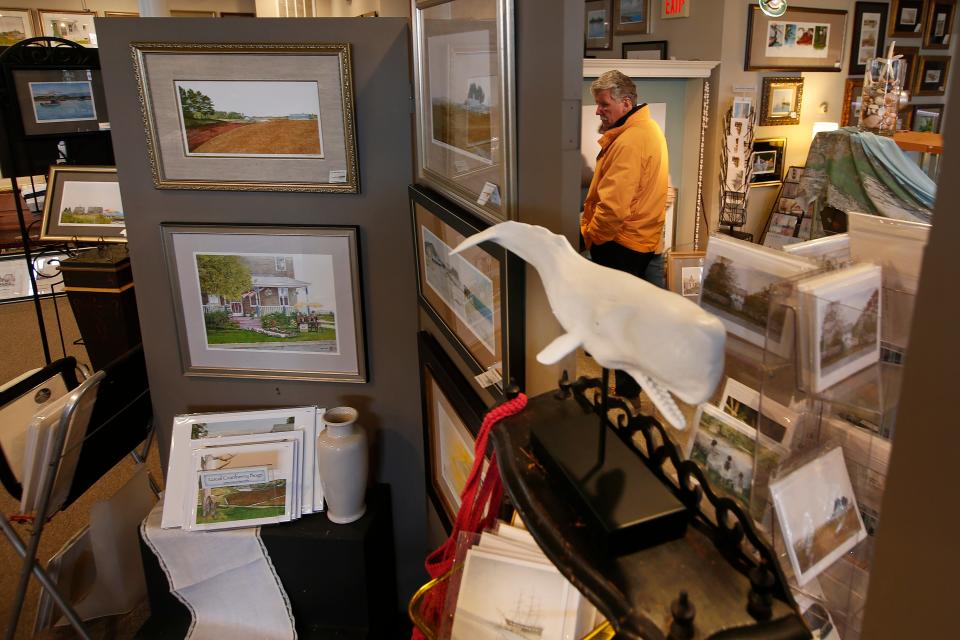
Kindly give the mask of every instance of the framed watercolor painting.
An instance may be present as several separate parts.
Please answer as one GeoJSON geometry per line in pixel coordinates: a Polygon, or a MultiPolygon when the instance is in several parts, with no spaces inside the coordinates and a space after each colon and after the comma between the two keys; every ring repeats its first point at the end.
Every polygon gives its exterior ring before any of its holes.
{"type": "Polygon", "coordinates": [[[644,34],[649,32],[650,22],[650,13],[649,0],[613,0],[614,11],[613,16],[614,33],[619,35],[636,34],[644,34]]]}
{"type": "Polygon", "coordinates": [[[799,124],[804,79],[800,77],[764,77],[762,82],[761,105],[759,126],[790,125],[799,124]]]}
{"type": "Polygon", "coordinates": [[[494,395],[502,395],[503,381],[511,380],[522,387],[524,379],[523,328],[523,291],[524,265],[518,258],[495,243],[487,243],[452,256],[448,252],[467,237],[482,230],[486,225],[425,188],[413,185],[410,189],[411,211],[417,260],[419,303],[440,328],[459,356],[476,375],[486,373],[492,378],[494,395]]]}
{"type": "Polygon", "coordinates": [[[890,0],[890,18],[887,31],[888,37],[907,38],[920,37],[922,33],[922,27],[926,13],[928,0],[890,0]]]}
{"type": "Polygon", "coordinates": [[[165,256],[170,278],[183,371],[188,375],[248,378],[265,378],[341,382],[365,382],[367,378],[358,251],[357,227],[161,224],[165,256]]]}
{"type": "Polygon", "coordinates": [[[103,167],[60,165],[52,165],[47,181],[47,191],[44,203],[44,213],[40,236],[41,240],[65,240],[119,242],[126,242],[125,215],[121,197],[116,167],[103,167]]]}
{"type": "Polygon", "coordinates": [[[33,18],[30,10],[25,8],[0,8],[0,46],[9,46],[25,39],[34,37],[36,33],[33,18]]]}
{"type": "Polygon", "coordinates": [[[475,442],[487,408],[434,337],[422,330],[418,335],[420,361],[422,410],[424,418],[425,461],[428,492],[439,516],[449,532],[460,508],[460,496],[473,465],[475,442]]]}
{"type": "Polygon", "coordinates": [[[766,16],[758,5],[751,5],[748,9],[747,43],[746,48],[744,70],[753,71],[840,71],[844,48],[844,35],[847,12],[843,10],[800,8],[788,8],[782,17],[775,18],[766,16]]]}
{"type": "Polygon", "coordinates": [[[951,35],[954,30],[954,22],[957,4],[957,0],[932,0],[929,4],[926,21],[924,25],[923,44],[923,49],[948,49],[951,35]]]}
{"type": "Polygon", "coordinates": [[[876,57],[880,54],[885,55],[885,36],[889,4],[880,2],[855,2],[854,20],[848,67],[848,74],[853,75],[864,75],[867,60],[876,57]]]}
{"type": "Polygon", "coordinates": [[[514,100],[513,0],[417,0],[414,12],[414,69],[417,106],[417,180],[434,188],[466,209],[493,223],[515,217],[515,123],[514,100]]]}
{"type": "Polygon", "coordinates": [[[612,48],[611,13],[611,0],[588,0],[585,4],[585,32],[584,49],[598,49],[607,50],[612,48]]]}
{"type": "Polygon", "coordinates": [[[950,61],[950,56],[931,56],[921,55],[918,59],[918,66],[913,87],[913,96],[943,96],[946,90],[950,61]]]}
{"type": "Polygon", "coordinates": [[[109,122],[102,76],[100,69],[79,69],[20,68],[12,70],[13,82],[20,111],[24,134],[28,136],[55,134],[59,135],[101,131],[109,122]]]}
{"type": "Polygon", "coordinates": [[[939,133],[944,105],[912,105],[912,118],[910,123],[910,127],[912,131],[939,133]]]}
{"type": "Polygon", "coordinates": [[[155,186],[159,188],[188,189],[336,192],[358,193],[359,185],[355,132],[350,44],[278,44],[142,43],[131,43],[155,186]]]}
{"type": "Polygon", "coordinates": [[[97,39],[94,22],[96,15],[94,11],[82,11],[50,10],[38,9],[37,12],[42,36],[56,37],[72,41],[84,46],[97,47],[97,39]]]}
{"type": "Polygon", "coordinates": [[[752,170],[750,182],[750,186],[763,186],[779,184],[783,181],[785,151],[787,138],[764,138],[754,140],[751,156],[752,170]]]}

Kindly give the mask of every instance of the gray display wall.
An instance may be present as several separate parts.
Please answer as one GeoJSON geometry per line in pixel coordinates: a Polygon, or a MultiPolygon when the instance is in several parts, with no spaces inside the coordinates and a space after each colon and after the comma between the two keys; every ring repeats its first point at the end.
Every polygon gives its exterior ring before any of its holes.
{"type": "Polygon", "coordinates": [[[409,50],[409,34],[406,19],[225,20],[153,19],[96,20],[126,221],[141,324],[163,461],[167,459],[172,416],[182,412],[259,408],[312,404],[323,406],[351,405],[360,411],[360,421],[371,436],[371,465],[376,479],[391,484],[400,596],[404,600],[427,578],[421,566],[426,551],[425,532],[426,521],[417,350],[417,305],[414,258],[406,187],[412,180],[409,50]],[[153,185],[129,44],[134,41],[169,42],[301,43],[349,42],[352,46],[360,194],[158,190],[153,185]],[[182,374],[170,285],[162,251],[160,226],[161,222],[358,225],[369,383],[360,384],[189,377],[182,374]]]}

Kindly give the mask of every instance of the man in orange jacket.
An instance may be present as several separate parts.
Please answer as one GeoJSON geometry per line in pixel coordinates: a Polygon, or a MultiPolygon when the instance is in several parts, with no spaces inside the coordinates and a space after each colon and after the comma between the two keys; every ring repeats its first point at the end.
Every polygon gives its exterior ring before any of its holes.
{"type": "MultiPolygon", "coordinates": [[[[591,86],[601,121],[600,153],[584,205],[580,228],[582,236],[594,262],[633,274],[658,286],[663,286],[661,247],[668,189],[668,153],[665,137],[659,126],[652,118],[646,104],[637,105],[636,85],[620,71],[612,70],[601,75],[591,86]]],[[[619,396],[634,399],[639,393],[639,385],[628,375],[616,370],[616,389],[619,396]]]]}

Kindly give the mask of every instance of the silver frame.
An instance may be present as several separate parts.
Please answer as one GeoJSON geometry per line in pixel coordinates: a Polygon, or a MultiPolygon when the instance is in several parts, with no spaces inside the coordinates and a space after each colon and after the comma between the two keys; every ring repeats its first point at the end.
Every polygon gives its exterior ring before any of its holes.
{"type": "Polygon", "coordinates": [[[163,254],[169,276],[181,364],[184,374],[188,376],[298,380],[324,382],[344,382],[367,383],[367,358],[365,348],[365,330],[359,254],[359,228],[348,226],[298,226],[161,223],[163,254]],[[205,233],[214,235],[276,236],[295,235],[342,236],[348,238],[351,274],[350,284],[353,295],[353,313],[357,359],[357,373],[289,369],[268,369],[195,366],[191,364],[183,306],[183,294],[180,288],[172,236],[178,232],[205,233]]]}
{"type": "Polygon", "coordinates": [[[499,60],[500,92],[502,108],[502,138],[503,161],[500,167],[498,188],[501,200],[500,212],[490,205],[482,206],[477,203],[478,193],[473,193],[446,177],[426,167],[427,123],[426,118],[429,108],[426,82],[428,77],[427,62],[424,56],[426,47],[421,41],[424,31],[422,10],[458,0],[415,0],[413,23],[416,143],[417,150],[416,175],[417,180],[433,187],[465,208],[492,223],[516,218],[516,152],[515,143],[516,131],[514,97],[515,78],[514,29],[514,0],[488,0],[497,6],[497,36],[503,52],[499,60]]]}

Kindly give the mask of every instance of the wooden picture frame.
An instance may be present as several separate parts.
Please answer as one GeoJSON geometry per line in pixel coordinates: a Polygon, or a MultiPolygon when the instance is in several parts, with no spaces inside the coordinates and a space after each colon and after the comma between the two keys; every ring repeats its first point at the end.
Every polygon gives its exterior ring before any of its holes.
{"type": "Polygon", "coordinates": [[[81,166],[73,165],[52,165],[46,184],[46,192],[40,235],[42,241],[127,242],[124,211],[121,201],[116,167],[81,166]]]}
{"type": "Polygon", "coordinates": [[[914,131],[940,133],[944,104],[933,104],[925,105],[917,104],[912,106],[912,113],[910,129],[914,131]]]}
{"type": "Polygon", "coordinates": [[[81,45],[94,48],[98,46],[94,24],[94,19],[97,14],[93,11],[80,11],[52,9],[37,9],[38,33],[44,36],[57,37],[69,40],[81,45]]]}
{"type": "Polygon", "coordinates": [[[802,77],[765,77],[762,81],[762,87],[759,126],[795,125],[799,124],[804,80],[802,77]]]}
{"type": "Polygon", "coordinates": [[[475,375],[486,374],[491,376],[491,385],[484,385],[495,398],[503,398],[504,381],[512,381],[522,388],[524,383],[523,301],[524,262],[496,243],[486,243],[451,257],[448,252],[467,237],[486,228],[486,224],[425,187],[414,185],[409,188],[413,236],[417,261],[417,283],[419,304],[437,325],[458,356],[475,375]]]}
{"type": "Polygon", "coordinates": [[[645,34],[650,32],[650,0],[613,0],[613,30],[615,34],[620,35],[645,34]]]}
{"type": "Polygon", "coordinates": [[[354,95],[350,44],[151,43],[134,41],[131,45],[155,188],[166,189],[359,193],[360,185],[356,146],[354,95]]]}
{"type": "Polygon", "coordinates": [[[748,19],[744,71],[807,71],[840,72],[844,50],[844,36],[847,10],[800,8],[788,8],[784,15],[778,18],[767,17],[758,5],[753,4],[748,7],[748,19]]]}
{"type": "Polygon", "coordinates": [[[847,78],[845,82],[844,96],[841,111],[840,127],[845,127],[858,125],[861,100],[864,82],[864,78],[847,78]]]}
{"type": "Polygon", "coordinates": [[[917,69],[913,87],[913,96],[944,96],[948,83],[948,76],[951,58],[947,56],[933,56],[919,55],[917,69]]]}
{"type": "Polygon", "coordinates": [[[161,228],[165,262],[167,266],[183,373],[188,376],[366,383],[367,365],[364,334],[363,297],[359,252],[359,228],[352,226],[243,225],[162,223],[161,228]]]}
{"type": "Polygon", "coordinates": [[[140,16],[139,12],[117,11],[103,11],[103,17],[138,17],[140,16]]]}
{"type": "Polygon", "coordinates": [[[907,67],[902,88],[907,91],[911,90],[914,85],[918,67],[918,62],[920,51],[920,47],[901,47],[897,46],[895,53],[901,55],[903,59],[906,63],[907,67]]]}
{"type": "Polygon", "coordinates": [[[621,58],[628,59],[668,60],[668,41],[664,40],[658,41],[627,42],[621,43],[621,58]]]}
{"type": "Polygon", "coordinates": [[[949,49],[950,36],[953,32],[957,6],[957,0],[929,0],[927,14],[924,24],[923,35],[923,49],[949,49]]]}
{"type": "Polygon", "coordinates": [[[28,8],[0,8],[0,33],[4,34],[0,39],[0,46],[9,46],[28,38],[35,37],[38,33],[33,11],[28,8]]]}
{"type": "Polygon", "coordinates": [[[885,54],[885,42],[889,5],[883,2],[855,2],[853,30],[850,47],[848,69],[848,75],[864,75],[866,60],[885,54]]]}
{"type": "Polygon", "coordinates": [[[749,187],[754,187],[780,184],[783,180],[787,139],[783,137],[769,138],[754,139],[750,160],[753,166],[749,187]]]}
{"type": "Polygon", "coordinates": [[[916,38],[921,37],[923,24],[927,11],[927,0],[891,0],[887,32],[888,37],[899,38],[916,38]]]}
{"type": "Polygon", "coordinates": [[[449,532],[460,508],[460,492],[473,465],[475,440],[488,409],[435,338],[426,331],[420,331],[417,338],[420,363],[421,396],[423,419],[424,460],[427,492],[445,529],[449,532]]]}
{"type": "Polygon", "coordinates": [[[699,298],[703,275],[703,268],[706,251],[696,251],[678,252],[670,251],[666,255],[665,275],[668,289],[680,295],[694,299],[699,298]]]}
{"type": "Polygon", "coordinates": [[[612,49],[612,33],[611,0],[587,0],[584,4],[585,31],[584,36],[584,49],[608,50],[612,49]]]}

